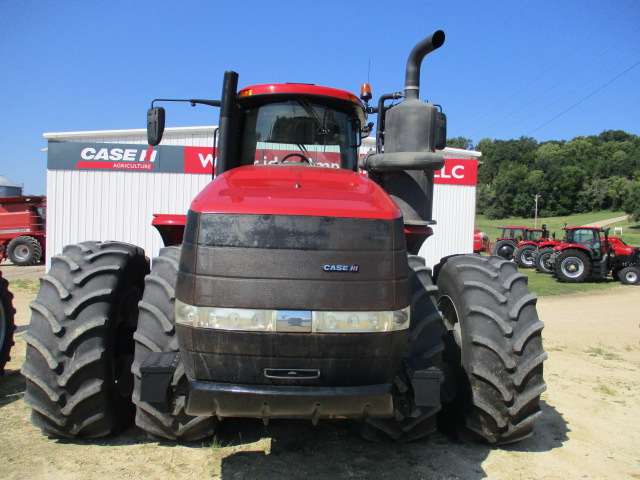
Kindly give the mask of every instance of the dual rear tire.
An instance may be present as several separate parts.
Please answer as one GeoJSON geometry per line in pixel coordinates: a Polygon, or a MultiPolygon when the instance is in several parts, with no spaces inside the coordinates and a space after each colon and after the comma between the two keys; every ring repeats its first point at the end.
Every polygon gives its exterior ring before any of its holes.
{"type": "Polygon", "coordinates": [[[41,277],[41,287],[35,301],[31,303],[32,316],[29,329],[24,338],[27,344],[26,359],[21,372],[26,378],[25,402],[32,408],[32,422],[50,436],[96,438],[121,430],[131,423],[135,411],[131,402],[133,379],[131,372],[134,350],[133,336],[138,318],[138,302],[142,296],[145,275],[149,272],[148,260],[140,248],[120,242],[84,242],[65,247],[62,254],[52,257],[52,266],[48,273],[41,277]]]}
{"type": "Polygon", "coordinates": [[[412,301],[411,352],[430,359],[444,372],[444,382],[441,387],[442,409],[434,408],[430,411],[418,411],[411,418],[396,411],[396,418],[364,422],[370,427],[375,427],[392,439],[403,441],[423,438],[435,430],[437,419],[445,428],[453,427],[461,432],[471,432],[473,437],[494,444],[517,442],[531,435],[535,420],[541,415],[540,396],[547,388],[543,378],[543,362],[548,358],[542,347],[541,331],[545,325],[539,320],[535,307],[537,299],[528,289],[526,275],[520,274],[513,263],[495,256],[462,255],[446,258],[437,268],[437,288],[432,285],[429,270],[410,257],[410,276],[416,301],[412,301]]]}
{"type": "Polygon", "coordinates": [[[174,291],[180,249],[174,247],[163,250],[149,275],[149,262],[141,249],[132,245],[116,242],[84,242],[65,247],[62,254],[53,257],[51,270],[41,278],[41,287],[35,301],[31,303],[32,317],[29,330],[24,336],[27,346],[26,360],[21,371],[28,381],[24,401],[32,408],[32,423],[41,428],[46,435],[57,438],[64,437],[98,438],[124,429],[134,421],[144,430],[155,437],[191,441],[213,434],[214,418],[188,417],[184,412],[184,397],[177,394],[185,385],[186,379],[183,368],[179,366],[171,386],[171,412],[165,413],[140,400],[140,365],[151,352],[174,352],[178,350],[173,321],[174,291]]]}
{"type": "Polygon", "coordinates": [[[136,406],[136,424],[154,438],[187,441],[195,441],[213,435],[217,421],[217,417],[193,416],[187,415],[184,410],[187,380],[182,361],[179,363],[169,387],[169,411],[161,411],[158,406],[141,400],[141,378],[140,367],[150,353],[178,353],[178,342],[175,336],[175,289],[181,248],[173,246],[161,249],[159,257],[154,258],[151,273],[146,277],[144,295],[139,304],[139,317],[138,326],[134,336],[135,342],[135,357],[132,368],[135,377],[134,382],[133,401],[136,406]]]}
{"type": "MultiPolygon", "coordinates": [[[[442,367],[442,356],[444,348],[443,338],[446,332],[439,312],[436,305],[437,297],[437,287],[433,285],[431,269],[425,266],[424,258],[410,254],[408,258],[409,270],[409,279],[412,291],[409,342],[404,356],[429,361],[436,367],[442,367]]],[[[437,429],[437,417],[440,407],[416,407],[415,396],[410,387],[410,381],[403,371],[396,378],[395,384],[394,417],[389,419],[363,419],[360,432],[365,439],[376,441],[390,439],[400,442],[404,442],[422,439],[432,434],[437,429]]]]}
{"type": "Polygon", "coordinates": [[[443,422],[457,426],[490,443],[501,444],[516,442],[531,435],[534,421],[541,415],[540,396],[547,388],[543,378],[543,363],[548,355],[543,351],[541,334],[544,324],[539,319],[535,307],[537,299],[528,289],[526,275],[518,273],[515,264],[496,257],[457,256],[446,259],[437,276],[438,294],[438,308],[442,311],[447,331],[443,361],[447,369],[443,391],[443,422]]]}

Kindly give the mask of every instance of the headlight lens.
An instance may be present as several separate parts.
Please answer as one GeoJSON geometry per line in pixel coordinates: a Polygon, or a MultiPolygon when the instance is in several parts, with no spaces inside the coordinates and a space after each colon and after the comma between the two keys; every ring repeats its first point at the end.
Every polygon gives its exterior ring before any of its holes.
{"type": "Polygon", "coordinates": [[[409,329],[410,307],[394,311],[285,311],[279,310],[202,307],[192,306],[176,300],[175,310],[177,323],[194,327],[236,331],[293,332],[344,333],[386,332],[409,329]],[[289,317],[291,321],[281,321],[289,317]],[[311,322],[307,321],[310,316],[311,322]]]}
{"type": "Polygon", "coordinates": [[[176,322],[182,324],[197,327],[224,330],[267,331],[273,331],[273,318],[263,310],[198,307],[185,304],[176,300],[176,322]]]}

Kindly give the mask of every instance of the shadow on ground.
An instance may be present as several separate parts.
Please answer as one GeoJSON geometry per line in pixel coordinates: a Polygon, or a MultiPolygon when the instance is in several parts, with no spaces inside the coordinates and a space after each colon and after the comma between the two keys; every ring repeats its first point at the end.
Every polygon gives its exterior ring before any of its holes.
{"type": "MultiPolygon", "coordinates": [[[[542,402],[542,415],[535,427],[534,435],[519,443],[500,447],[460,440],[438,432],[425,441],[402,444],[392,443],[373,443],[360,439],[355,422],[341,421],[320,421],[316,427],[307,421],[284,420],[272,421],[266,426],[258,419],[224,419],[215,438],[193,443],[185,443],[151,440],[139,429],[132,427],[117,435],[94,440],[50,440],[62,445],[87,445],[113,447],[156,444],[160,454],[162,449],[180,447],[202,450],[203,456],[219,466],[222,480],[283,478],[292,479],[312,478],[323,480],[344,478],[359,479],[409,478],[478,480],[487,477],[483,463],[494,449],[517,452],[545,452],[560,447],[567,440],[568,426],[561,413],[546,402],[542,402]]],[[[26,383],[18,370],[8,370],[6,375],[0,378],[0,409],[22,399],[26,383]]]]}
{"type": "Polygon", "coordinates": [[[364,479],[393,478],[437,478],[477,480],[488,476],[481,465],[493,449],[522,452],[543,452],[558,448],[567,440],[568,426],[561,413],[547,403],[542,401],[543,415],[537,424],[533,436],[516,444],[498,447],[451,438],[439,432],[426,441],[403,444],[389,443],[374,444],[361,439],[352,423],[342,422],[324,422],[313,428],[308,422],[292,421],[273,422],[266,428],[256,421],[238,420],[225,422],[216,440],[222,446],[247,444],[265,438],[271,439],[269,451],[245,451],[234,453],[222,459],[221,471],[223,480],[242,478],[266,479],[283,477],[292,479],[313,478],[360,478],[364,479]]]}

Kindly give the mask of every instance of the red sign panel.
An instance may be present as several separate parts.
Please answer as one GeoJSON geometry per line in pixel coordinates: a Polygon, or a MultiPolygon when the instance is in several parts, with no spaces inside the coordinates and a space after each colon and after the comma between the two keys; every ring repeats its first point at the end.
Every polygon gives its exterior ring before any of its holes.
{"type": "Polygon", "coordinates": [[[184,173],[199,174],[211,174],[214,161],[214,156],[217,155],[217,151],[215,151],[210,147],[196,147],[184,146],[184,173]]]}
{"type": "Polygon", "coordinates": [[[434,173],[434,184],[465,185],[475,186],[477,183],[477,168],[478,162],[474,159],[456,159],[446,158],[444,168],[434,173]]]}

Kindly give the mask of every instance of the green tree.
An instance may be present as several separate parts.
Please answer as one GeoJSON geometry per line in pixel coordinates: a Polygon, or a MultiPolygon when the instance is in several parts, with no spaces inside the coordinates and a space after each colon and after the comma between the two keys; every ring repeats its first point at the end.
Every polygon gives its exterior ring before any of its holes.
{"type": "Polygon", "coordinates": [[[629,186],[630,182],[628,179],[618,176],[614,176],[606,180],[607,188],[605,192],[605,202],[603,206],[604,209],[621,210],[629,193],[629,186]]]}
{"type": "MultiPolygon", "coordinates": [[[[538,143],[534,139],[525,137],[515,140],[482,139],[475,148],[483,154],[478,172],[477,211],[493,218],[502,218],[509,215],[531,216],[535,206],[534,195],[540,195],[541,216],[561,215],[605,209],[634,208],[637,191],[628,185],[640,182],[640,137],[620,130],[610,130],[597,135],[575,138],[568,142],[563,140],[538,143]]],[[[453,140],[457,146],[463,146],[467,139],[460,137],[453,140]]]]}
{"type": "Polygon", "coordinates": [[[489,185],[483,184],[479,184],[476,189],[476,214],[486,214],[487,210],[493,205],[495,201],[493,191],[489,185]]]}
{"type": "Polygon", "coordinates": [[[526,166],[514,163],[508,163],[503,166],[492,187],[494,194],[494,203],[489,209],[494,218],[502,218],[512,215],[521,215],[527,211],[528,192],[526,182],[528,171],[526,166]]]}
{"type": "Polygon", "coordinates": [[[461,136],[450,139],[447,139],[446,144],[448,147],[457,148],[468,150],[473,150],[473,141],[470,139],[461,136]]]}
{"type": "Polygon", "coordinates": [[[628,193],[625,200],[624,205],[624,210],[630,217],[634,222],[640,223],[640,179],[631,183],[628,188],[628,193]]]}
{"type": "Polygon", "coordinates": [[[562,162],[562,156],[561,145],[554,142],[546,142],[548,143],[541,144],[536,151],[534,157],[534,165],[536,169],[546,171],[556,165],[560,165],[562,162]]]}

